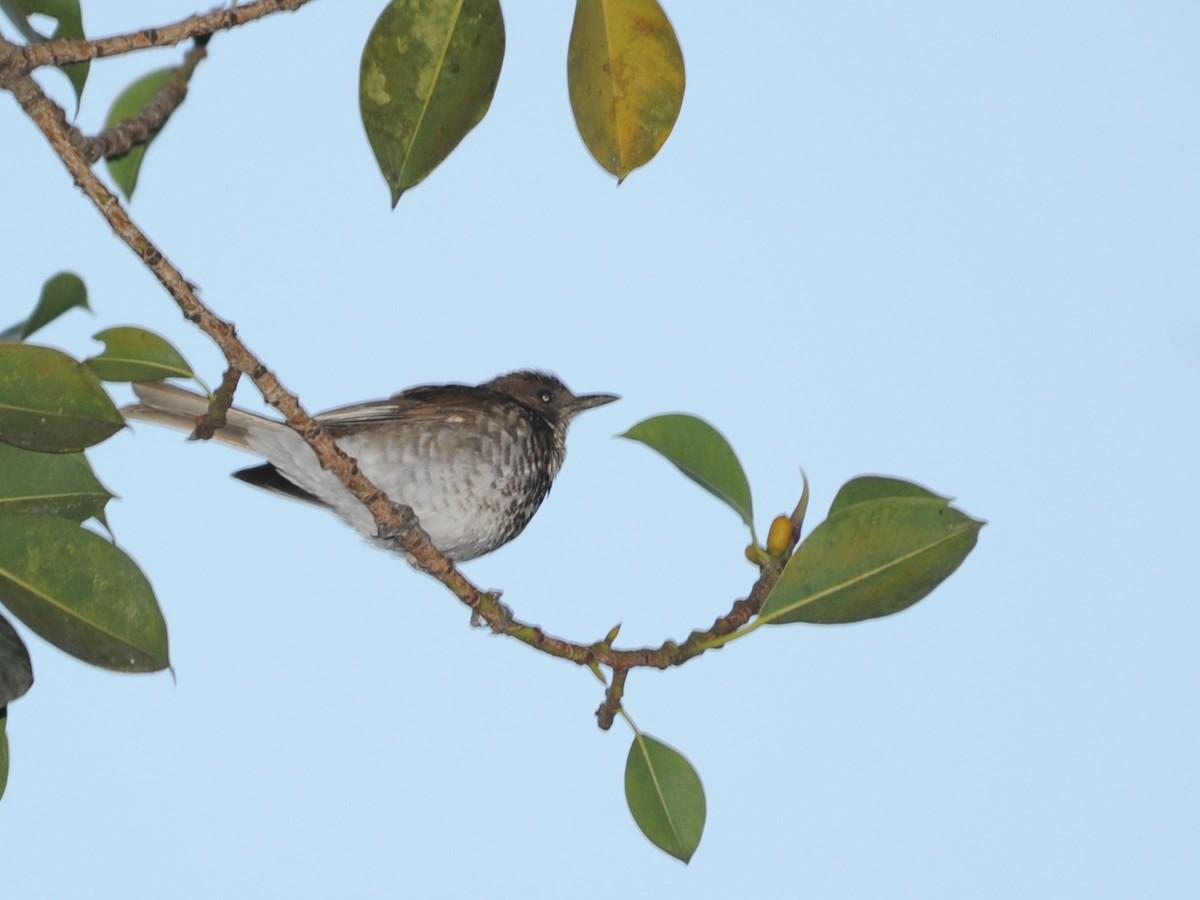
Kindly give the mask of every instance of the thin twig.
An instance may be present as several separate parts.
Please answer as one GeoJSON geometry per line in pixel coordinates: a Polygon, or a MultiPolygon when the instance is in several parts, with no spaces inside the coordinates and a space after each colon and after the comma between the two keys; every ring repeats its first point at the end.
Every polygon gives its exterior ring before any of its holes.
{"type": "Polygon", "coordinates": [[[198,63],[207,55],[206,47],[209,36],[203,36],[196,39],[195,44],[185,56],[184,62],[173,71],[170,78],[159,90],[153,99],[135,115],[101,132],[93,138],[85,138],[82,144],[76,142],[87,161],[93,163],[102,158],[112,158],[127,154],[135,145],[146,144],[157,131],[162,128],[186,97],[190,80],[198,63]]]}
{"type": "Polygon", "coordinates": [[[99,58],[122,55],[139,50],[176,45],[188,39],[230,29],[275,13],[297,10],[311,0],[257,0],[250,3],[190,17],[177,23],[144,29],[131,33],[89,40],[53,40],[20,48],[24,71],[28,72],[43,66],[57,66],[99,58]]]}
{"type": "Polygon", "coordinates": [[[603,730],[609,730],[621,708],[621,701],[623,697],[625,685],[629,670],[625,668],[615,668],[613,671],[612,682],[606,689],[604,701],[596,712],[599,727],[603,730]]]}
{"type": "Polygon", "coordinates": [[[198,419],[192,436],[203,441],[212,438],[216,430],[225,426],[227,413],[231,406],[234,392],[242,374],[240,370],[233,366],[229,366],[224,373],[221,384],[212,396],[207,413],[198,419]]]}

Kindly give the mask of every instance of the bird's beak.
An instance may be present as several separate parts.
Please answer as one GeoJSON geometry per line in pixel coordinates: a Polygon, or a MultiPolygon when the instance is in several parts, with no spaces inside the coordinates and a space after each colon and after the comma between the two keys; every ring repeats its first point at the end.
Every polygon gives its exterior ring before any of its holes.
{"type": "Polygon", "coordinates": [[[570,405],[570,415],[574,416],[584,411],[610,403],[620,399],[619,395],[598,393],[578,396],[574,398],[570,405]]]}

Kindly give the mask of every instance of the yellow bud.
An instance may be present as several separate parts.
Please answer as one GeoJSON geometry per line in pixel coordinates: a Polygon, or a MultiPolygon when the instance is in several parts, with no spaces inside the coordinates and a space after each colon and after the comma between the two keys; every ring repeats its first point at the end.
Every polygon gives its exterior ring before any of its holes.
{"type": "Polygon", "coordinates": [[[798,537],[792,520],[787,515],[779,515],[772,522],[768,535],[766,545],[768,553],[777,557],[787,553],[796,542],[798,537]]]}

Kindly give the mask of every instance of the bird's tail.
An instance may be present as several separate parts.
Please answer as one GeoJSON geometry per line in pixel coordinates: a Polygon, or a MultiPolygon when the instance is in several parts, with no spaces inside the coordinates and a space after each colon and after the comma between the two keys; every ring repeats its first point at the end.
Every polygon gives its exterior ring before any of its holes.
{"type": "MultiPolygon", "coordinates": [[[[120,410],[126,418],[148,422],[190,432],[194,430],[197,419],[208,412],[209,400],[202,395],[162,382],[144,382],[131,385],[139,401],[120,410]]],[[[256,450],[250,439],[252,434],[267,429],[287,429],[283,424],[234,407],[228,411],[225,426],[215,431],[213,437],[221,442],[246,450],[256,450]]]]}

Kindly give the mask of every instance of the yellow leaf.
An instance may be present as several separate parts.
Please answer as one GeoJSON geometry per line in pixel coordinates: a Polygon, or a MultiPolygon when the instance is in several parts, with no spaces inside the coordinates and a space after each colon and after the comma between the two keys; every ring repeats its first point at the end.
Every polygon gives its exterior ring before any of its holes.
{"type": "Polygon", "coordinates": [[[583,141],[597,162],[620,181],[653,158],[668,138],[680,112],[686,84],[682,51],[670,22],[656,0],[578,0],[567,57],[570,103],[583,141]]]}

